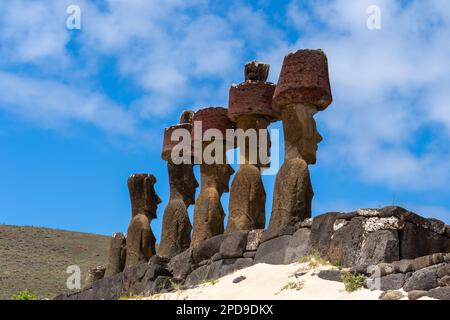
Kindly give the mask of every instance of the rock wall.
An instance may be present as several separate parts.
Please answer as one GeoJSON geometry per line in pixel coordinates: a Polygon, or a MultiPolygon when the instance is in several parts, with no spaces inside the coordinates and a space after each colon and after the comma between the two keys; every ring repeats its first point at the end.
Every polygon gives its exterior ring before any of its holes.
{"type": "MultiPolygon", "coordinates": [[[[278,230],[263,230],[239,231],[228,234],[221,234],[204,241],[167,261],[155,255],[148,263],[142,263],[114,276],[105,278],[93,283],[90,287],[81,292],[70,295],[61,295],[57,299],[116,299],[124,295],[141,294],[151,294],[171,290],[175,283],[191,286],[206,281],[219,278],[225,275],[257,263],[280,264],[289,264],[314,251],[319,253],[323,258],[334,264],[350,267],[356,271],[366,273],[369,266],[391,263],[400,266],[393,269],[403,271],[391,274],[405,274],[418,269],[416,261],[411,268],[408,263],[419,257],[450,252],[450,227],[435,219],[427,219],[400,207],[391,206],[380,209],[363,209],[350,213],[327,213],[278,230]]],[[[429,261],[440,261],[446,265],[439,267],[439,274],[450,274],[447,262],[441,256],[429,261]]],[[[389,281],[397,281],[407,288],[406,276],[386,274],[391,277],[389,281]]],[[[422,277],[413,273],[413,279],[422,277]]]]}

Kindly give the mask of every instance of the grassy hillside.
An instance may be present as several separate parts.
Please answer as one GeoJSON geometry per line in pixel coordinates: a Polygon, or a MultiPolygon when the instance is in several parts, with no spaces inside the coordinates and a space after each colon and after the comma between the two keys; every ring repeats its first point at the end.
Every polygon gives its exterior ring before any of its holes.
{"type": "Polygon", "coordinates": [[[105,236],[35,227],[23,227],[0,225],[0,299],[10,299],[12,295],[22,290],[27,289],[42,298],[52,298],[56,295],[67,290],[66,285],[66,280],[69,275],[66,272],[66,268],[71,265],[77,265],[81,267],[83,281],[86,274],[86,269],[105,264],[110,237],[105,236]]]}

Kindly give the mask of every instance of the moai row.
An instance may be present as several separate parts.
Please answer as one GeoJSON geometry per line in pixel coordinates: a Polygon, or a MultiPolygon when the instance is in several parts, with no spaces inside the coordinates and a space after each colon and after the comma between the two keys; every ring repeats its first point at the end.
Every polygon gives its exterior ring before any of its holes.
{"type": "Polygon", "coordinates": [[[142,261],[148,261],[156,252],[155,248],[156,240],[151,229],[150,224],[152,220],[157,218],[157,208],[161,201],[154,188],[157,179],[152,174],[133,174],[128,179],[128,187],[131,201],[132,211],[132,218],[127,230],[126,253],[126,267],[132,267],[142,261]]]}
{"type": "Polygon", "coordinates": [[[260,155],[265,154],[268,160],[270,144],[270,135],[266,135],[264,143],[261,141],[260,130],[266,130],[271,122],[279,120],[280,114],[272,109],[272,99],[275,89],[275,84],[266,81],[268,76],[270,65],[254,61],[245,65],[245,82],[238,85],[232,85],[229,94],[228,116],[237,123],[237,128],[249,133],[253,130],[255,138],[253,142],[246,134],[240,146],[240,166],[233,180],[230,192],[229,211],[226,233],[230,233],[239,230],[265,229],[265,214],[266,194],[260,172],[271,164],[265,159],[261,159],[260,155]]]}
{"type": "Polygon", "coordinates": [[[316,163],[317,145],[322,139],[316,128],[316,123],[313,116],[319,111],[325,110],[332,103],[332,98],[329,80],[327,57],[321,50],[298,50],[297,52],[289,54],[285,57],[278,82],[273,97],[273,108],[281,112],[284,132],[285,159],[277,175],[274,190],[272,211],[268,230],[274,230],[289,225],[293,225],[297,222],[311,217],[311,204],[314,193],[312,187],[308,165],[316,163]]]}
{"type": "Polygon", "coordinates": [[[194,123],[193,138],[194,148],[204,150],[202,155],[194,155],[203,158],[200,165],[201,181],[201,187],[200,192],[195,204],[194,213],[194,225],[191,244],[191,247],[196,245],[203,241],[219,234],[224,233],[224,222],[225,214],[221,202],[221,197],[223,193],[229,191],[229,180],[234,171],[231,166],[227,164],[226,155],[227,148],[230,144],[230,141],[226,141],[226,129],[235,129],[236,125],[228,117],[228,113],[226,108],[218,107],[211,107],[202,109],[196,112],[193,119],[194,123]],[[213,142],[203,141],[201,139],[206,131],[210,129],[214,129],[221,133],[221,137],[217,137],[213,142]],[[210,164],[201,156],[211,153],[215,158],[210,164]],[[196,132],[195,122],[200,122],[202,126],[201,132],[196,132]],[[203,145],[199,148],[198,143],[203,145]]]}
{"type": "MultiPolygon", "coordinates": [[[[170,198],[164,213],[162,227],[161,239],[158,250],[158,256],[171,258],[189,248],[191,241],[191,233],[192,227],[188,215],[188,206],[195,204],[195,195],[198,184],[193,171],[193,162],[176,164],[175,165],[172,152],[178,141],[172,141],[172,134],[179,129],[185,129],[192,133],[192,123],[194,112],[190,111],[186,111],[181,115],[180,124],[165,129],[162,155],[162,159],[167,161],[170,189],[170,198]]],[[[192,146],[188,149],[192,150],[192,146]]]]}

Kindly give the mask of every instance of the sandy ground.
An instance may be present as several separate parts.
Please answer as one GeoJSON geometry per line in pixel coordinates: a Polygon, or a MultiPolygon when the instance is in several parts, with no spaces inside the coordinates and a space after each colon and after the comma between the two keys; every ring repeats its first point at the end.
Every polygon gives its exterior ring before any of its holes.
{"type": "Polygon", "coordinates": [[[372,291],[363,288],[348,294],[344,289],[344,284],[340,282],[324,280],[317,276],[318,271],[329,269],[337,269],[331,266],[321,266],[314,268],[309,267],[306,263],[303,264],[295,263],[290,265],[277,265],[259,264],[235,272],[217,280],[215,284],[208,283],[186,290],[178,290],[173,292],[155,295],[143,298],[147,300],[183,300],[187,299],[192,300],[200,299],[205,300],[213,299],[234,300],[275,300],[279,299],[286,300],[361,300],[378,300],[382,291],[372,291]],[[298,286],[302,289],[282,289],[288,284],[298,284],[296,283],[304,284],[298,286]],[[246,279],[236,284],[231,281],[240,276],[244,276],[246,279]],[[306,273],[301,275],[298,273],[306,273]]]}

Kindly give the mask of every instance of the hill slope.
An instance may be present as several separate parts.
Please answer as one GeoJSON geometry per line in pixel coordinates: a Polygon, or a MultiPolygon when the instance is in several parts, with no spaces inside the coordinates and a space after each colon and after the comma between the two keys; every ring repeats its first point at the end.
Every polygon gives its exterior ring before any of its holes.
{"type": "Polygon", "coordinates": [[[25,289],[29,289],[33,293],[42,298],[52,298],[58,294],[67,291],[66,282],[68,275],[65,270],[71,265],[78,265],[81,269],[83,282],[87,270],[98,265],[105,264],[110,237],[99,235],[33,227],[24,227],[0,225],[0,299],[10,299],[11,295],[25,289]]]}

